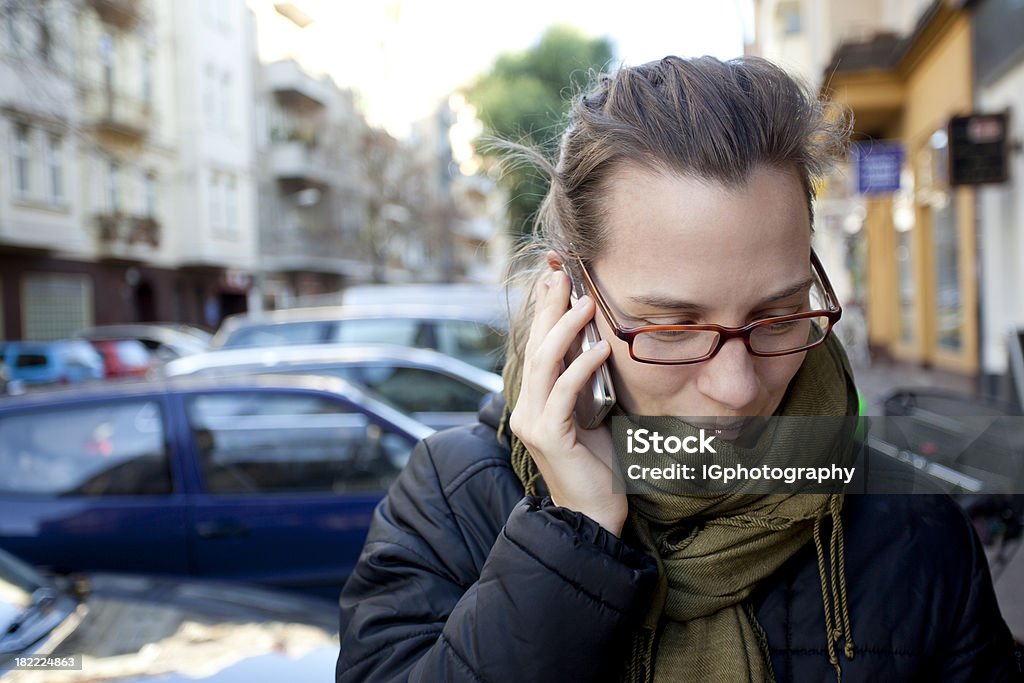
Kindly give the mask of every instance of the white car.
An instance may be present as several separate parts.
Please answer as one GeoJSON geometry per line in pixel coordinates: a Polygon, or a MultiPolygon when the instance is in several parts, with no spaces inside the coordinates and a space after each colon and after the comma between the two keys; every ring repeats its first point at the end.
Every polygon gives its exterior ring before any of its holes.
{"type": "Polygon", "coordinates": [[[502,305],[471,306],[439,300],[435,303],[383,304],[351,305],[279,310],[228,316],[215,335],[211,347],[217,349],[305,344],[339,343],[360,344],[394,344],[407,347],[433,349],[486,370],[499,371],[503,364],[503,356],[508,326],[508,310],[502,305]]]}
{"type": "Polygon", "coordinates": [[[163,373],[167,376],[198,374],[222,376],[257,373],[315,374],[336,376],[363,387],[416,420],[438,430],[475,421],[477,411],[486,397],[503,389],[501,376],[435,351],[383,344],[373,345],[315,344],[218,350],[179,359],[164,366],[163,373]]]}

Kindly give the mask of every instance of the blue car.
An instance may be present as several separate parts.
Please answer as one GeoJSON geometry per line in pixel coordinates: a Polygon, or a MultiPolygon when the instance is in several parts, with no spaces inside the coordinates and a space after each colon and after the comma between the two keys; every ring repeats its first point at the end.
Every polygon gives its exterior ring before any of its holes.
{"type": "Polygon", "coordinates": [[[256,582],[335,596],[359,555],[374,507],[404,464],[417,440],[434,431],[339,378],[277,375],[256,375],[231,378],[186,377],[138,384],[103,384],[0,399],[0,547],[27,561],[61,573],[80,570],[155,573],[256,582]]]}
{"type": "Polygon", "coordinates": [[[81,339],[71,339],[54,341],[11,341],[4,344],[4,363],[8,382],[19,382],[27,385],[48,384],[72,384],[86,381],[103,379],[105,375],[103,358],[88,341],[81,339]]]}

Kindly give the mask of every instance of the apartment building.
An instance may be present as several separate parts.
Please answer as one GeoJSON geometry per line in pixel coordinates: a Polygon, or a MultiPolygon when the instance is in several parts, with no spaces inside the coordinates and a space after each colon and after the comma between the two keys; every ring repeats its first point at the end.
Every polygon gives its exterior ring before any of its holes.
{"type": "Polygon", "coordinates": [[[363,145],[370,132],[356,106],[352,92],[339,89],[329,77],[310,75],[292,58],[261,65],[257,102],[257,137],[260,231],[258,267],[263,306],[272,308],[289,305],[297,298],[339,291],[349,283],[371,280],[370,254],[363,236],[369,190],[363,145]]]}
{"type": "Polygon", "coordinates": [[[254,19],[243,0],[158,0],[162,9],[161,24],[166,32],[157,43],[174,53],[166,82],[175,94],[169,114],[175,117],[176,172],[167,189],[174,203],[176,231],[172,249],[179,273],[179,297],[188,319],[215,328],[224,316],[247,310],[257,260],[258,240],[253,110],[258,66],[254,19]]]}
{"type": "Polygon", "coordinates": [[[33,4],[8,0],[0,4],[0,210],[0,338],[16,338],[26,334],[43,337],[59,335],[69,327],[92,323],[94,314],[92,303],[96,286],[88,263],[95,249],[95,236],[82,229],[87,215],[82,196],[85,189],[77,171],[83,150],[89,148],[79,113],[76,65],[77,19],[74,4],[68,0],[33,4]]]}
{"type": "Polygon", "coordinates": [[[224,314],[243,309],[256,254],[251,109],[255,56],[251,18],[242,0],[50,0],[46,2],[2,1],[0,11],[4,40],[0,42],[0,282],[0,338],[49,338],[63,337],[86,325],[111,322],[173,320],[216,326],[224,314]]]}

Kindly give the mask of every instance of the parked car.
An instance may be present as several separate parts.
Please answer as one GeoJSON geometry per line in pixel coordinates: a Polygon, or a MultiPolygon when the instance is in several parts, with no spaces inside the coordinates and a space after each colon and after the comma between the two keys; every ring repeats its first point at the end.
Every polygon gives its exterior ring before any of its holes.
{"type": "Polygon", "coordinates": [[[27,385],[52,384],[70,384],[101,379],[105,376],[104,363],[100,354],[85,340],[69,339],[53,341],[12,341],[5,344],[4,352],[7,378],[9,382],[17,382],[27,385]]]}
{"type": "Polygon", "coordinates": [[[357,560],[373,509],[407,459],[415,442],[433,431],[349,383],[334,377],[260,375],[244,377],[184,377],[148,382],[111,383],[0,399],[0,546],[27,561],[60,572],[84,570],[159,573],[249,581],[335,594],[357,560]]]}
{"type": "Polygon", "coordinates": [[[181,357],[209,350],[212,337],[210,333],[193,326],[176,323],[130,323],[126,324],[99,325],[80,330],[73,336],[94,341],[136,340],[142,343],[154,356],[158,362],[162,363],[181,357]]]}
{"type": "Polygon", "coordinates": [[[47,576],[0,550],[0,678],[18,683],[92,683],[100,681],[227,683],[241,681],[252,683],[328,679],[337,655],[337,608],[335,602],[294,594],[220,583],[131,575],[47,576]],[[13,669],[27,660],[46,657],[51,665],[80,666],[79,670],[13,669]]]}
{"type": "Polygon", "coordinates": [[[485,397],[502,390],[503,382],[500,376],[435,351],[390,345],[347,345],[321,344],[220,350],[191,356],[168,363],[162,370],[166,376],[176,376],[192,374],[225,376],[235,374],[265,372],[296,374],[322,374],[340,377],[369,389],[379,397],[421,422],[437,429],[473,422],[485,397]]]}
{"type": "Polygon", "coordinates": [[[104,362],[105,374],[106,378],[144,377],[156,367],[157,363],[154,357],[140,341],[133,339],[123,339],[119,340],[102,340],[90,341],[94,348],[100,352],[104,362]]]}
{"type": "Polygon", "coordinates": [[[411,347],[432,349],[490,371],[499,371],[503,364],[503,354],[507,327],[507,313],[503,308],[437,304],[390,304],[293,309],[229,316],[215,335],[212,344],[214,349],[325,343],[385,343],[411,347]]]}

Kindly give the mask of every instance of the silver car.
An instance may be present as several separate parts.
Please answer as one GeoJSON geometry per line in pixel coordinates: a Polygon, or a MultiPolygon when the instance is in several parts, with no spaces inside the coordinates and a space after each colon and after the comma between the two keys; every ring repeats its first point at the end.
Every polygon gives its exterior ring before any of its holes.
{"type": "Polygon", "coordinates": [[[357,305],[334,306],[281,310],[229,316],[217,332],[211,345],[214,349],[325,343],[388,344],[436,350],[486,370],[500,371],[508,326],[508,313],[504,307],[496,304],[491,306],[449,304],[442,300],[436,303],[357,305]]]}
{"type": "Polygon", "coordinates": [[[477,410],[488,395],[502,390],[503,383],[500,376],[435,351],[383,344],[373,345],[315,344],[219,350],[191,356],[168,363],[162,370],[167,377],[194,374],[223,376],[254,373],[320,374],[340,377],[368,389],[382,399],[420,422],[436,429],[441,429],[475,421],[477,410]]]}

